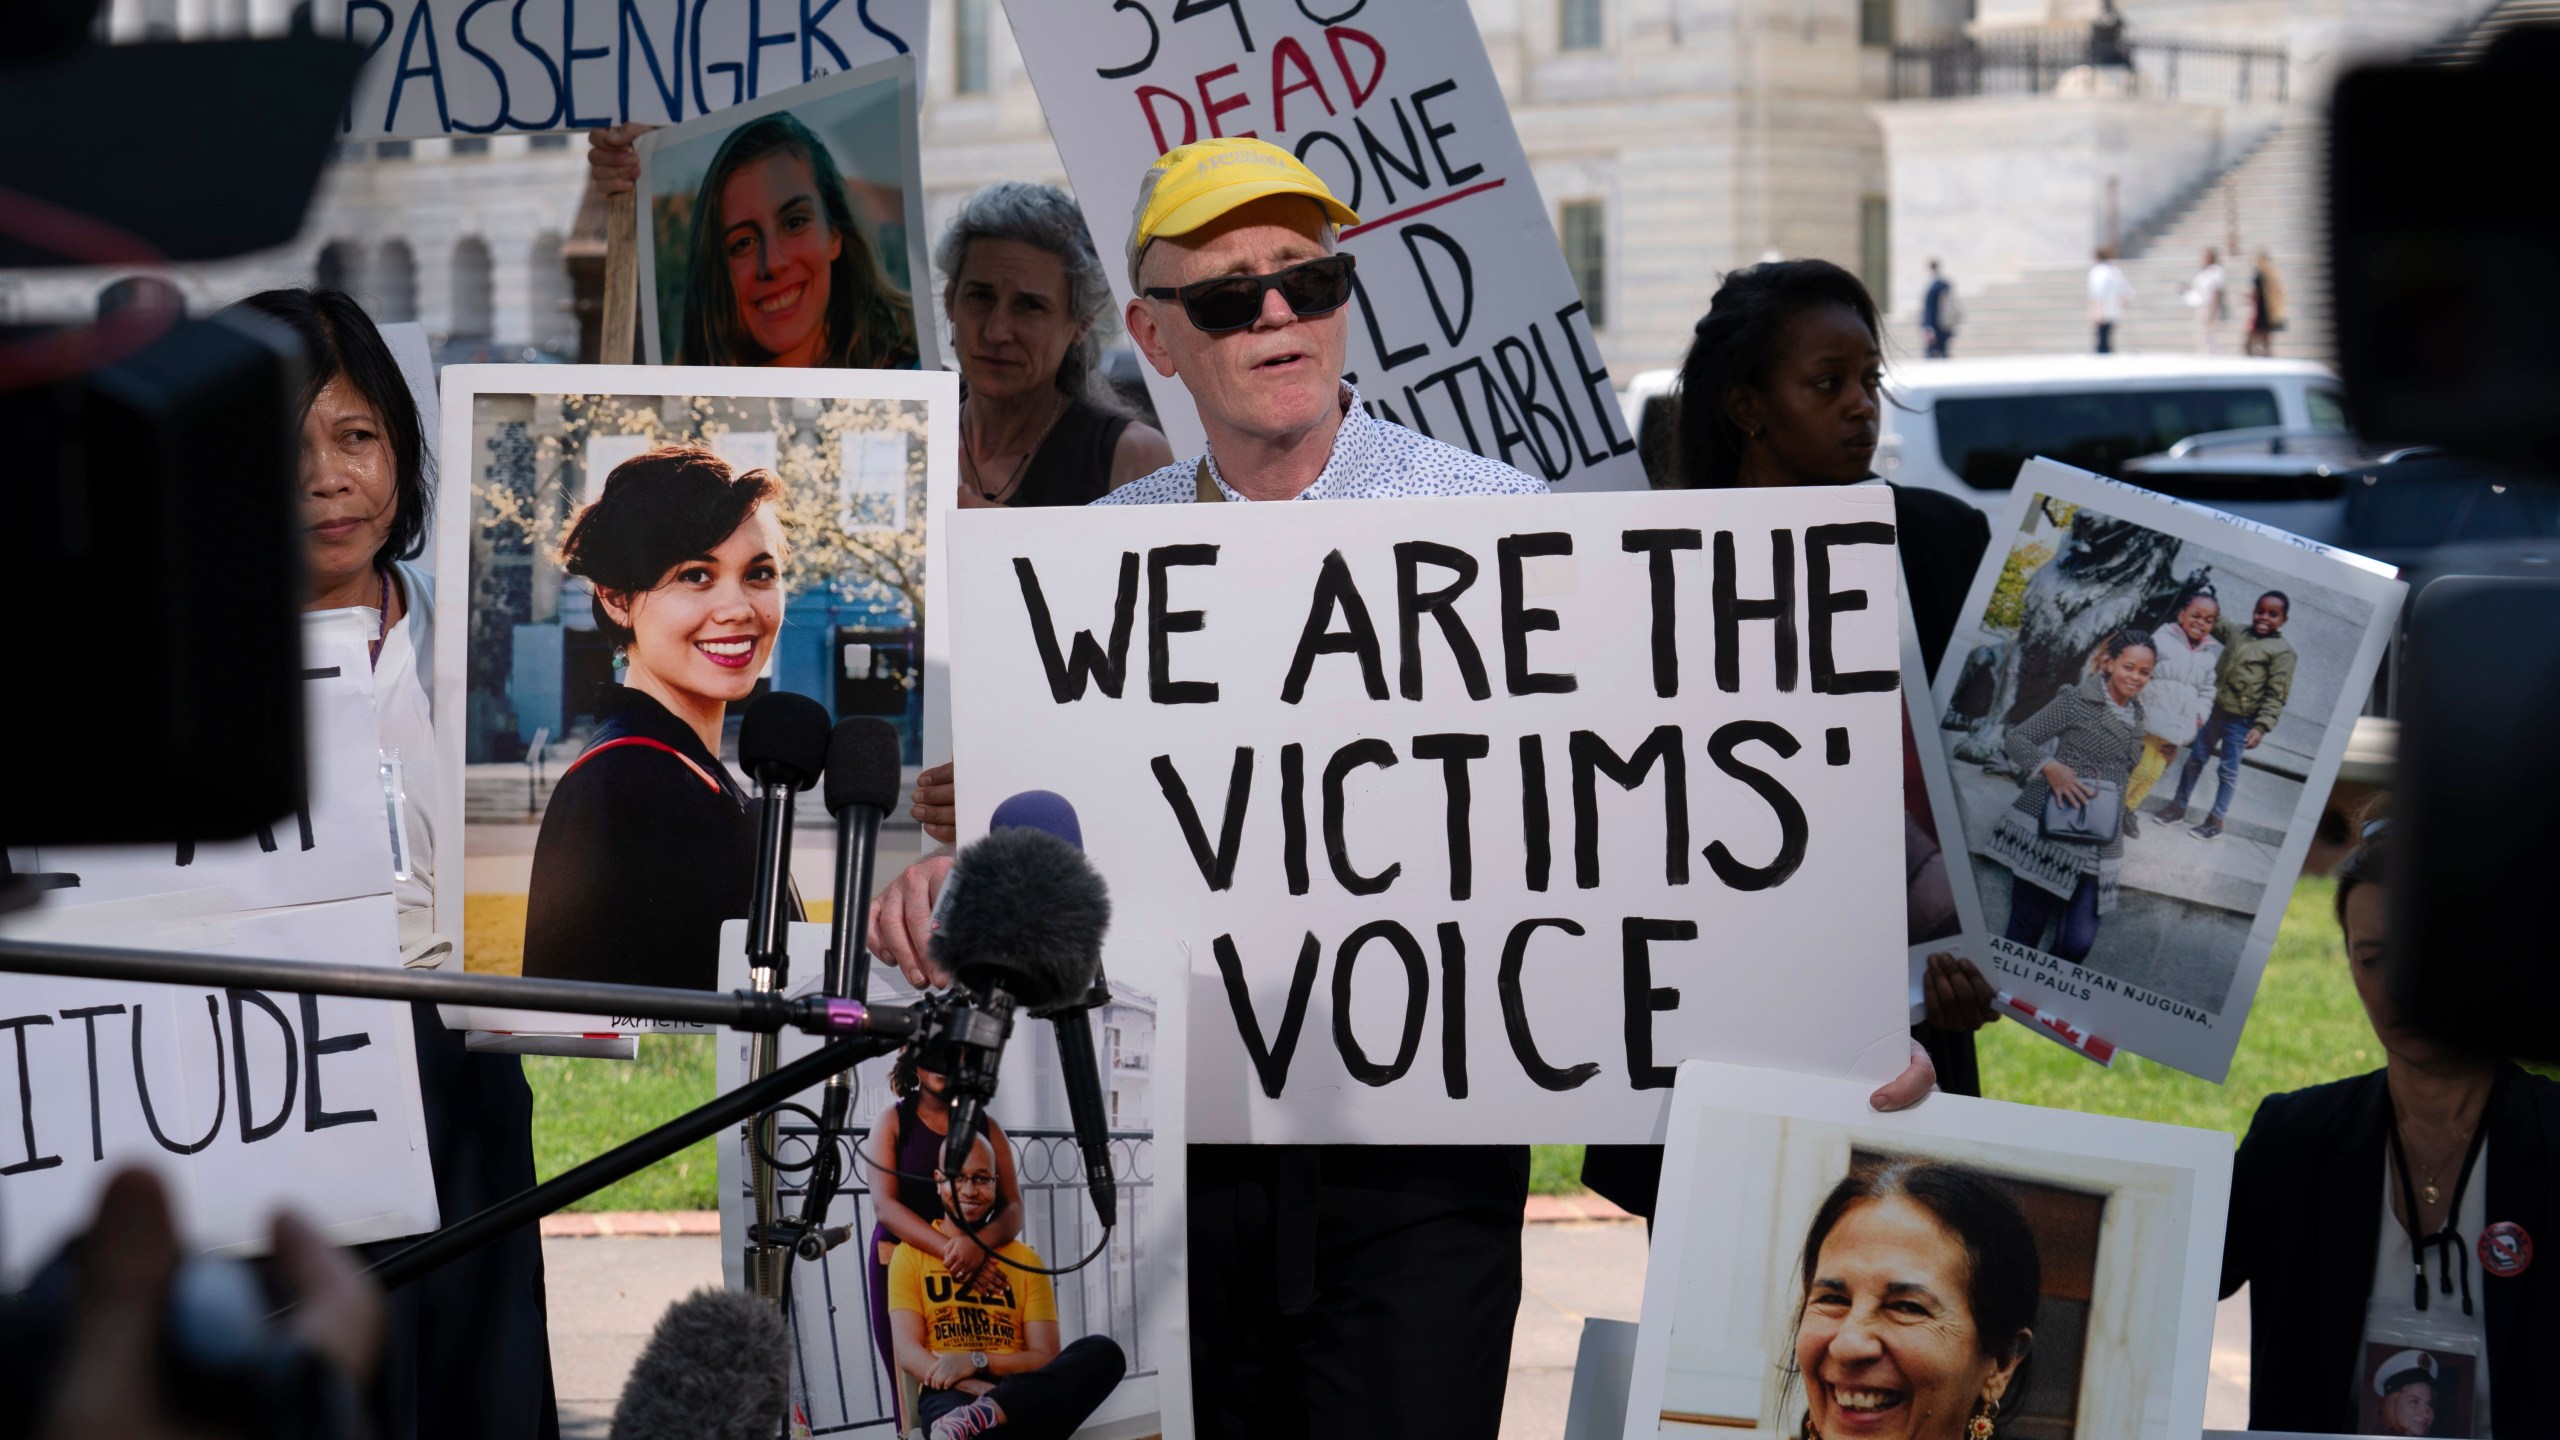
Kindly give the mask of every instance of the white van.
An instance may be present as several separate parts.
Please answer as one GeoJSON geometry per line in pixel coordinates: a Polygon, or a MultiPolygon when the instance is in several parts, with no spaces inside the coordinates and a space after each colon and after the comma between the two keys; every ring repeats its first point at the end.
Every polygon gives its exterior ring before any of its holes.
{"type": "MultiPolygon", "coordinates": [[[[1889,367],[1876,472],[1890,481],[1953,493],[1987,510],[1996,509],[2025,458],[2041,455],[2096,472],[2129,479],[2124,461],[2165,451],[2191,434],[2265,427],[2334,432],[2347,428],[2341,389],[2330,369],[2311,361],[2165,354],[2053,355],[1898,362],[1889,367]]],[[[1662,370],[1637,375],[1624,398],[1649,469],[1668,463],[1677,371],[1662,370]]]]}

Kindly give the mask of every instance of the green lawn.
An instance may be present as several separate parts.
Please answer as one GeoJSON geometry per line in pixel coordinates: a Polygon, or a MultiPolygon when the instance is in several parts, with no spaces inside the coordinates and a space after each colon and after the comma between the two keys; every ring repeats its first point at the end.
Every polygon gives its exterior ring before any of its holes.
{"type": "MultiPolygon", "coordinates": [[[[710,1099],[713,1092],[713,1037],[650,1035],[641,1038],[638,1060],[629,1062],[527,1056],[523,1065],[534,1095],[534,1148],[538,1176],[545,1180],[710,1099]]],[[[569,1208],[576,1210],[695,1210],[715,1208],[716,1141],[707,1139],[569,1208]]]]}
{"type": "MultiPolygon", "coordinates": [[[[2226,1131],[2237,1138],[2265,1096],[2369,1071],[2382,1060],[2351,984],[2332,910],[2332,882],[2312,877],[2296,887],[2226,1084],[2218,1086],[2133,1055],[2120,1055],[2112,1068],[2103,1068],[2006,1020],[1978,1036],[1984,1092],[1993,1098],[2226,1131]]],[[[1539,1146],[1533,1152],[1532,1191],[1568,1194],[1578,1188],[1581,1146],[1539,1146]]]]}
{"type": "MultiPolygon", "coordinates": [[[[1995,1098],[2242,1133],[2263,1096],[2372,1070],[2381,1060],[2349,981],[2331,908],[2331,882],[2306,878],[2294,893],[2227,1084],[2216,1086],[2132,1055],[2121,1056],[2112,1069],[2100,1067],[2007,1021],[1987,1029],[1979,1039],[1985,1092],[1995,1098]]],[[[536,1167],[545,1179],[710,1097],[712,1081],[711,1040],[650,1035],[636,1064],[529,1057],[524,1064],[535,1095],[536,1167]]],[[[715,1204],[714,1142],[705,1141],[574,1208],[588,1209],[706,1209],[715,1204]]],[[[1577,1191],[1582,1146],[1534,1146],[1532,1189],[1539,1194],[1577,1191]]]]}
{"type": "Polygon", "coordinates": [[[2133,1055],[2120,1055],[2112,1068],[2102,1068],[2014,1023],[2003,1022],[1983,1032],[1979,1042],[1984,1093],[1995,1098],[2243,1134],[2263,1097],[2373,1070],[2383,1059],[2353,989],[2332,909],[2333,883],[2318,876],[2298,884],[2277,938],[2226,1083],[2218,1086],[2133,1055]]]}

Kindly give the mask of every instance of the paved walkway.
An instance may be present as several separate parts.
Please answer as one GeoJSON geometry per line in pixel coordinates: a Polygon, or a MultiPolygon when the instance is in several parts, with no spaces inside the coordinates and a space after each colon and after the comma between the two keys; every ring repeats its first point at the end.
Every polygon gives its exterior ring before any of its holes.
{"type": "MultiPolygon", "coordinates": [[[[546,1234],[544,1248],[550,1307],[552,1352],[564,1440],[602,1440],[627,1374],[665,1308],[699,1287],[721,1283],[717,1233],[665,1233],[704,1228],[699,1220],[616,1215],[591,1238],[546,1234]]],[[[1584,1318],[1638,1319],[1641,1309],[1646,1253],[1643,1227],[1624,1221],[1561,1218],[1527,1225],[1523,1242],[1524,1289],[1514,1340],[1501,1440],[1556,1440],[1562,1432],[1584,1318]]],[[[2219,1308],[2205,1423],[2212,1429],[2237,1429],[2245,1424],[2249,1321],[2245,1291],[2219,1308]]]]}

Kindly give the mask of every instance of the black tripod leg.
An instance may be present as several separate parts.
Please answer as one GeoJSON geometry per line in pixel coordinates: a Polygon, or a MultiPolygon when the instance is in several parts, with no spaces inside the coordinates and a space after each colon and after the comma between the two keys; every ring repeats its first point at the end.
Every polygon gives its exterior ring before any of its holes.
{"type": "Polygon", "coordinates": [[[900,1040],[865,1036],[835,1042],[537,1186],[439,1230],[371,1267],[367,1274],[386,1291],[397,1288],[523,1224],[564,1207],[774,1105],[851,1066],[899,1048],[900,1040]]]}

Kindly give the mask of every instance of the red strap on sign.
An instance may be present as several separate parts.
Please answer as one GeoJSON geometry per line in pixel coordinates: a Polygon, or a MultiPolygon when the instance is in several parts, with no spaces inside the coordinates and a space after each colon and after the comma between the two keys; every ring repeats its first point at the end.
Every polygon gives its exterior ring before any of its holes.
{"type": "Polygon", "coordinates": [[[614,739],[586,750],[561,772],[563,779],[589,760],[600,754],[618,747],[634,745],[665,752],[680,762],[716,794],[725,793],[717,781],[696,762],[672,746],[652,738],[637,736],[626,736],[614,739]]]}

